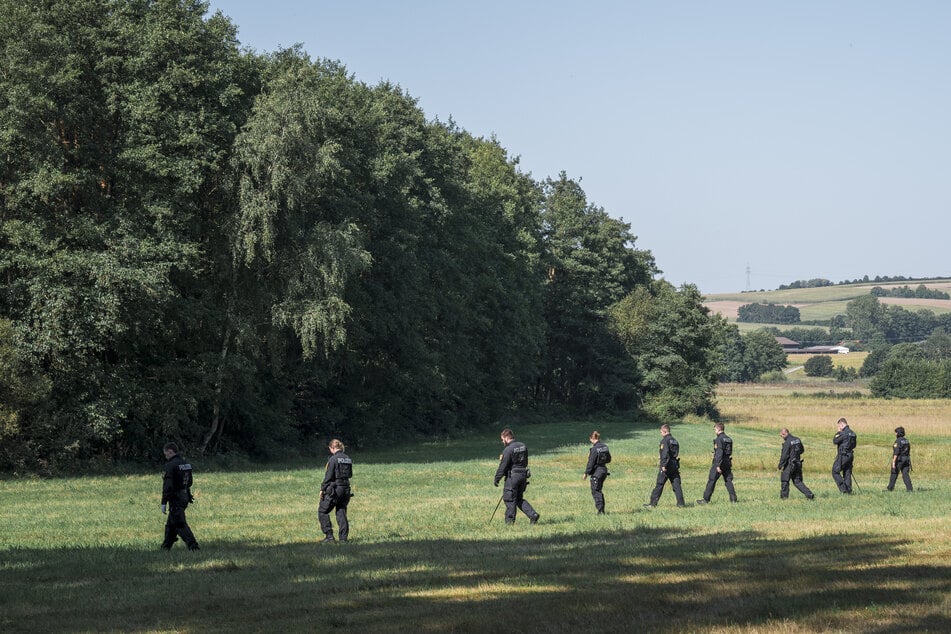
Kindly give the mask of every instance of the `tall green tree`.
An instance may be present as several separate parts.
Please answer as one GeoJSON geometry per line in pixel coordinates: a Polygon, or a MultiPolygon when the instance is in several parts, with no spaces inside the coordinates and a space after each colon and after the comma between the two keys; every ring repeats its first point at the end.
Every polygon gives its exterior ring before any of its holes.
{"type": "Polygon", "coordinates": [[[38,454],[79,457],[93,451],[140,455],[146,445],[167,434],[174,435],[199,414],[194,398],[174,398],[177,385],[197,383],[193,352],[204,341],[191,326],[206,323],[203,271],[208,229],[219,223],[229,148],[243,114],[241,64],[233,26],[220,15],[206,17],[207,5],[200,2],[79,0],[72,2],[28,2],[2,2],[0,35],[5,61],[0,80],[0,271],[3,287],[2,313],[12,321],[17,346],[32,367],[52,381],[45,421],[57,421],[55,426],[35,435],[44,439],[38,454]]]}
{"type": "Polygon", "coordinates": [[[630,293],[611,309],[613,328],[631,359],[635,362],[640,387],[648,409],[663,417],[679,417],[689,413],[715,415],[714,390],[722,368],[721,355],[715,345],[722,340],[723,319],[711,317],[695,285],[685,285],[678,289],[664,280],[657,280],[630,293]]]}
{"type": "Polygon", "coordinates": [[[720,378],[725,381],[742,382],[755,381],[765,373],[783,369],[786,364],[786,356],[781,345],[777,342],[772,329],[762,329],[741,335],[735,324],[726,324],[717,337],[720,360],[720,378]]]}
{"type": "Polygon", "coordinates": [[[861,340],[870,340],[884,333],[884,322],[885,308],[875,296],[867,295],[849,301],[846,306],[846,314],[847,324],[851,328],[853,338],[861,340]]]}
{"type": "Polygon", "coordinates": [[[608,309],[636,289],[649,284],[657,270],[651,252],[634,249],[635,238],[628,224],[608,216],[604,209],[588,203],[581,185],[562,173],[558,179],[548,179],[543,186],[542,234],[545,248],[544,264],[547,270],[544,306],[547,342],[544,367],[536,388],[536,401],[544,403],[562,403],[585,409],[629,405],[638,397],[638,379],[615,335],[609,328],[608,309]]]}

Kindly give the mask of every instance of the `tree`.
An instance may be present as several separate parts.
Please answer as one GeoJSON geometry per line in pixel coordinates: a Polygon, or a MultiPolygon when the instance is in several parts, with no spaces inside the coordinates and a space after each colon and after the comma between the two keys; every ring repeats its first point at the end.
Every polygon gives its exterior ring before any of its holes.
{"type": "Polygon", "coordinates": [[[773,335],[763,331],[754,331],[744,335],[744,353],[743,357],[744,367],[744,375],[748,381],[755,381],[763,374],[773,371],[782,370],[786,365],[786,353],[773,335]]]}
{"type": "Polygon", "coordinates": [[[814,377],[825,377],[832,376],[833,372],[833,363],[831,358],[826,355],[816,355],[809,358],[804,365],[804,369],[807,376],[814,377]]]}
{"type": "Polygon", "coordinates": [[[744,361],[745,346],[743,338],[735,324],[731,324],[721,317],[716,337],[717,345],[718,362],[720,367],[718,381],[735,382],[745,382],[749,380],[746,373],[747,367],[744,361]]]}
{"type": "Polygon", "coordinates": [[[924,341],[936,326],[933,312],[925,309],[914,311],[909,311],[900,306],[887,306],[884,312],[882,323],[884,334],[887,340],[895,343],[924,341]]]}
{"type": "Polygon", "coordinates": [[[637,397],[637,378],[608,326],[607,317],[608,309],[637,288],[647,286],[656,270],[651,253],[632,248],[635,241],[628,224],[609,217],[603,209],[589,204],[580,185],[562,173],[557,180],[548,179],[543,187],[544,203],[541,216],[547,274],[544,305],[547,340],[545,363],[536,393],[536,402],[563,403],[585,409],[630,405],[637,397]]]}
{"type": "Polygon", "coordinates": [[[888,356],[890,346],[886,345],[878,346],[872,349],[866,357],[859,371],[859,376],[865,378],[872,377],[879,371],[888,356]]]}
{"type": "Polygon", "coordinates": [[[921,359],[901,358],[892,358],[885,362],[880,370],[871,381],[869,386],[872,396],[890,398],[951,398],[951,361],[933,362],[921,359]]]}
{"type": "Polygon", "coordinates": [[[242,87],[246,81],[233,25],[219,15],[205,17],[206,6],[198,2],[110,2],[106,0],[78,0],[74,2],[4,2],[0,30],[5,49],[5,71],[0,76],[0,217],[0,277],[3,288],[2,315],[11,320],[16,345],[31,374],[45,376],[51,381],[46,418],[61,422],[49,429],[36,419],[22,422],[20,442],[35,442],[34,455],[53,459],[85,456],[97,451],[139,457],[163,437],[178,435],[201,414],[202,378],[208,368],[199,360],[214,326],[215,285],[203,276],[214,258],[208,254],[227,206],[228,151],[245,112],[242,87]],[[182,398],[181,384],[199,388],[182,398]]]}
{"type": "Polygon", "coordinates": [[[922,349],[925,357],[931,360],[940,361],[951,359],[951,337],[941,329],[936,329],[922,345],[922,349]]]}
{"type": "Polygon", "coordinates": [[[721,318],[711,318],[696,287],[687,284],[677,289],[664,280],[658,280],[646,287],[637,288],[611,309],[612,324],[626,351],[635,362],[648,408],[662,416],[682,416],[688,413],[715,414],[713,390],[721,369],[720,360],[715,344],[724,326],[721,318]]]}
{"type": "Polygon", "coordinates": [[[750,303],[739,307],[738,312],[738,322],[766,323],[774,323],[785,324],[798,323],[800,320],[800,313],[799,309],[793,306],[782,306],[770,303],[769,304],[750,303]]]}
{"type": "Polygon", "coordinates": [[[884,331],[884,306],[873,295],[865,295],[848,302],[846,306],[846,316],[847,322],[852,331],[852,336],[857,339],[862,340],[872,339],[884,331]]]}
{"type": "Polygon", "coordinates": [[[757,381],[763,374],[782,370],[786,364],[786,356],[782,347],[776,340],[770,329],[762,329],[742,335],[734,324],[721,329],[717,339],[720,369],[719,378],[724,381],[743,382],[757,381]]]}

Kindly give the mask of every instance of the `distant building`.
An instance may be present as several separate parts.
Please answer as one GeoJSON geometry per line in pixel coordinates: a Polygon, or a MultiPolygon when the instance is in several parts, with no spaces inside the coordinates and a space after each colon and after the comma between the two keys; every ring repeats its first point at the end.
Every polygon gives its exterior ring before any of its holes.
{"type": "Polygon", "coordinates": [[[800,352],[800,343],[785,337],[779,336],[775,337],[775,340],[780,344],[785,352],[800,352]]]}
{"type": "Polygon", "coordinates": [[[833,346],[812,346],[804,348],[800,347],[801,344],[788,338],[776,335],[775,339],[782,347],[784,352],[794,354],[846,354],[850,352],[849,348],[841,345],[833,346]]]}
{"type": "Polygon", "coordinates": [[[810,346],[812,347],[802,348],[798,350],[789,350],[792,352],[806,354],[846,354],[850,352],[849,348],[842,346],[810,346]]]}

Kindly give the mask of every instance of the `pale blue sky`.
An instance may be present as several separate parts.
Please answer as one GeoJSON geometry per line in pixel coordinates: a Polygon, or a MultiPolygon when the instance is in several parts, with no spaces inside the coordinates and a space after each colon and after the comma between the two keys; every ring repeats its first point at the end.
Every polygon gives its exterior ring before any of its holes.
{"type": "Polygon", "coordinates": [[[603,2],[525,1],[213,0],[211,6],[233,19],[242,45],[263,52],[300,43],[312,57],[340,60],[357,79],[372,85],[385,79],[404,87],[431,119],[452,120],[476,136],[493,135],[537,181],[564,171],[580,181],[591,202],[630,223],[639,248],[651,250],[669,282],[696,284],[704,294],[745,290],[748,276],[753,290],[818,276],[836,281],[868,275],[951,276],[951,259],[945,255],[951,226],[951,1],[761,1],[603,2]]]}

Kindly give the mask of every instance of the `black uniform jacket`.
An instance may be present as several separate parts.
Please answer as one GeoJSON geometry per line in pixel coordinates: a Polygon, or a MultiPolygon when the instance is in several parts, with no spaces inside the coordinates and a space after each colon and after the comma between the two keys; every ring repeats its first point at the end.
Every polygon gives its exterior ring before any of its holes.
{"type": "Polygon", "coordinates": [[[606,469],[605,465],[611,462],[611,455],[608,446],[599,440],[590,448],[588,460],[585,471],[588,476],[594,475],[596,470],[601,467],[606,469]]]}
{"type": "Polygon", "coordinates": [[[495,475],[494,481],[496,485],[503,478],[507,478],[513,470],[527,470],[528,464],[528,451],[526,446],[522,442],[513,440],[505,448],[502,453],[499,466],[495,475]]]}
{"type": "Polygon", "coordinates": [[[673,436],[668,434],[661,441],[659,449],[660,458],[659,463],[660,468],[664,469],[668,472],[679,472],[679,443],[673,436]]]}
{"type": "Polygon", "coordinates": [[[898,437],[893,445],[893,455],[897,457],[896,463],[902,463],[906,462],[910,464],[910,442],[904,437],[898,437]]]}
{"type": "Polygon", "coordinates": [[[352,461],[344,452],[340,451],[333,454],[328,461],[325,477],[321,485],[321,490],[327,492],[335,486],[348,487],[350,478],[352,477],[352,461]]]}
{"type": "Polygon", "coordinates": [[[856,434],[846,424],[842,430],[836,433],[833,439],[833,443],[838,446],[838,454],[851,454],[856,446],[857,441],[856,434]]]}
{"type": "Polygon", "coordinates": [[[713,457],[713,468],[719,467],[723,470],[730,468],[732,464],[732,454],[733,442],[731,438],[724,433],[720,432],[714,440],[713,457]]]}
{"type": "Polygon", "coordinates": [[[778,467],[780,469],[785,469],[791,463],[796,463],[801,462],[801,456],[804,452],[804,446],[799,438],[790,434],[785,437],[778,467]]]}
{"type": "Polygon", "coordinates": [[[163,482],[162,504],[175,504],[185,506],[191,501],[190,487],[192,483],[192,465],[184,460],[180,455],[176,454],[164,467],[163,482]]]}

